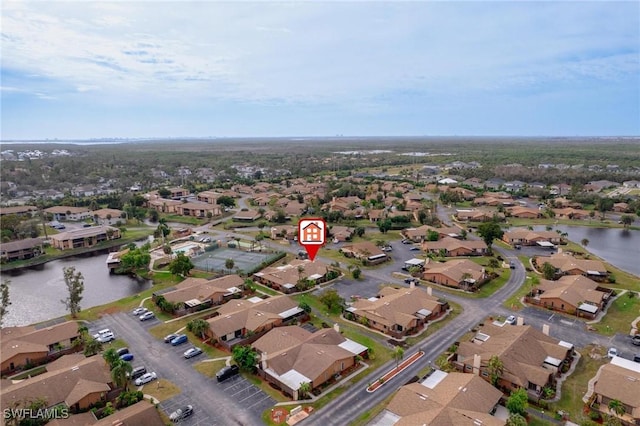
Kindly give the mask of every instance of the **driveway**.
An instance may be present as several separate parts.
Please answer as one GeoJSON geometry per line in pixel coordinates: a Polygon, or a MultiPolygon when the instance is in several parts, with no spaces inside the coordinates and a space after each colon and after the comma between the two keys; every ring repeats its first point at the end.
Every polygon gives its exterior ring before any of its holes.
{"type": "MultiPolygon", "coordinates": [[[[161,406],[168,415],[180,406],[191,404],[194,408],[194,415],[183,423],[189,425],[252,425],[261,424],[261,414],[263,410],[275,404],[274,400],[253,385],[247,386],[248,398],[238,399],[227,393],[224,387],[218,385],[215,380],[201,374],[192,368],[193,364],[207,358],[205,353],[189,360],[184,359],[183,352],[194,345],[188,343],[173,347],[150,335],[147,330],[156,320],[142,322],[130,314],[122,312],[105,316],[91,325],[90,332],[104,328],[110,328],[118,338],[125,340],[130,350],[135,356],[134,366],[143,365],[150,371],[155,371],[159,378],[163,378],[172,382],[182,390],[181,394],[162,402],[161,406]]],[[[146,386],[155,387],[155,381],[146,386]]]]}

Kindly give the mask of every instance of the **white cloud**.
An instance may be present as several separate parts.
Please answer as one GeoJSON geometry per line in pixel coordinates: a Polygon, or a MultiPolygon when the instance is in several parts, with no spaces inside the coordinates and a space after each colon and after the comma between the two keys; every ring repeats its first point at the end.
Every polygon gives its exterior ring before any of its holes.
{"type": "Polygon", "coordinates": [[[585,79],[618,80],[639,72],[638,61],[638,5],[633,3],[437,3],[337,3],[110,2],[47,2],[21,3],[7,2],[2,15],[3,67],[27,74],[39,74],[76,93],[96,91],[149,98],[166,98],[184,100],[205,98],[257,102],[323,102],[352,100],[366,110],[380,107],[380,96],[395,92],[445,93],[536,88],[544,85],[585,79]]]}

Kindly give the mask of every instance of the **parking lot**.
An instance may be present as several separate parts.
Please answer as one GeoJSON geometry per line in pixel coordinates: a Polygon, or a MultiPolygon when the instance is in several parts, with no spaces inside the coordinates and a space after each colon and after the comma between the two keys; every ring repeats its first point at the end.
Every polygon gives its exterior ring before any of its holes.
{"type": "Polygon", "coordinates": [[[216,379],[201,375],[192,366],[207,359],[206,352],[186,360],[183,355],[186,350],[194,346],[203,347],[201,342],[188,342],[174,347],[150,335],[148,329],[158,324],[158,319],[142,321],[130,313],[118,313],[113,315],[107,315],[90,324],[89,331],[92,335],[101,329],[110,328],[115,334],[116,339],[124,340],[135,358],[132,362],[132,366],[145,366],[149,372],[156,372],[158,378],[170,381],[181,389],[181,393],[164,401],[160,405],[167,415],[186,405],[192,405],[195,413],[180,424],[193,425],[260,424],[262,412],[275,404],[275,400],[241,376],[236,376],[218,384],[216,379]]]}

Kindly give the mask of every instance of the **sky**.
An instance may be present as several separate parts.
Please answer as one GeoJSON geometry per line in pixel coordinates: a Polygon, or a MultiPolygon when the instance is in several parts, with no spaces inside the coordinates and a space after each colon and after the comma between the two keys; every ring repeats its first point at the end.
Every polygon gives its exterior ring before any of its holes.
{"type": "Polygon", "coordinates": [[[177,137],[384,136],[640,136],[640,2],[583,1],[401,1],[194,2],[145,1],[1,1],[1,107],[0,140],[177,137]]]}

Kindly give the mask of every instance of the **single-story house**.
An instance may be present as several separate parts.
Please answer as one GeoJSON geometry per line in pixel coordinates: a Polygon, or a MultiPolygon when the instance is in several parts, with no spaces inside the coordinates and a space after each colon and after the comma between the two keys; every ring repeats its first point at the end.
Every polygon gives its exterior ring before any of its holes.
{"type": "Polygon", "coordinates": [[[410,288],[404,288],[382,287],[377,296],[367,299],[359,299],[345,311],[351,315],[352,320],[389,335],[395,338],[399,338],[416,333],[422,329],[425,324],[445,314],[448,308],[447,304],[431,294],[431,287],[426,291],[415,287],[413,283],[410,288]]]}
{"type": "Polygon", "coordinates": [[[446,286],[465,289],[477,288],[489,279],[484,267],[468,259],[454,259],[443,263],[439,262],[430,262],[425,265],[425,269],[422,275],[422,279],[446,286]]]}
{"type": "Polygon", "coordinates": [[[59,324],[37,329],[33,326],[15,327],[5,327],[1,329],[0,371],[5,374],[30,365],[37,365],[63,353],[73,347],[80,338],[77,322],[68,321],[59,324]]]}
{"type": "Polygon", "coordinates": [[[478,374],[486,380],[490,381],[489,361],[494,356],[498,357],[503,365],[503,371],[498,380],[497,387],[508,393],[513,390],[520,388],[525,389],[536,397],[540,397],[544,388],[555,384],[555,379],[561,375],[563,370],[567,370],[573,359],[574,344],[549,337],[549,327],[545,325],[542,332],[528,325],[516,325],[485,323],[470,341],[462,341],[456,351],[453,361],[454,367],[462,372],[478,374]]]}
{"type": "Polygon", "coordinates": [[[291,293],[299,290],[303,290],[308,287],[323,283],[327,281],[332,270],[328,265],[319,260],[311,261],[307,259],[305,260],[295,259],[286,265],[274,266],[268,267],[254,274],[253,279],[257,282],[265,285],[285,293],[291,293]],[[304,281],[304,285],[300,284],[304,281]]]}
{"type": "Polygon", "coordinates": [[[0,392],[0,405],[3,410],[10,408],[28,408],[35,397],[46,401],[47,408],[62,404],[70,408],[72,412],[89,409],[93,404],[106,401],[106,394],[112,390],[113,384],[109,368],[104,359],[99,356],[81,359],[71,367],[62,362],[62,368],[52,369],[44,373],[12,384],[8,386],[3,386],[0,392]]]}
{"type": "Polygon", "coordinates": [[[125,218],[125,212],[121,210],[115,209],[105,208],[92,211],[93,217],[97,224],[104,225],[115,225],[120,222],[124,223],[126,219],[125,218]]]}
{"type": "Polygon", "coordinates": [[[453,372],[448,373],[440,370],[436,370],[422,380],[402,386],[393,397],[382,414],[383,421],[378,424],[402,426],[425,425],[480,426],[505,426],[505,421],[494,416],[502,396],[501,392],[476,375],[453,372]]]}
{"type": "Polygon", "coordinates": [[[180,305],[180,309],[184,309],[187,311],[193,311],[220,304],[234,298],[242,296],[244,289],[244,280],[238,275],[233,274],[210,280],[190,277],[175,286],[177,289],[160,294],[169,302],[180,305]]]}
{"type": "Polygon", "coordinates": [[[240,344],[248,344],[254,341],[273,328],[290,324],[295,321],[302,321],[307,318],[307,314],[298,305],[296,301],[286,296],[277,296],[266,299],[255,297],[248,299],[234,299],[222,305],[217,312],[217,316],[207,320],[209,328],[206,332],[207,336],[229,350],[234,346],[240,344]]]}
{"type": "Polygon", "coordinates": [[[233,220],[240,221],[244,221],[249,222],[254,221],[260,218],[262,213],[258,212],[260,211],[247,209],[247,210],[242,209],[233,216],[233,220]]]}
{"type": "Polygon", "coordinates": [[[589,399],[591,408],[599,411],[604,415],[611,415],[618,418],[624,426],[640,425],[640,364],[620,357],[614,357],[611,362],[601,366],[594,378],[595,382],[593,389],[593,393],[589,399]],[[619,401],[624,409],[624,413],[620,415],[612,412],[609,408],[609,403],[613,400],[619,401]]]}
{"type": "Polygon", "coordinates": [[[526,298],[528,302],[532,303],[569,314],[589,318],[593,318],[605,307],[608,300],[611,295],[612,291],[602,287],[596,282],[589,279],[581,275],[565,275],[556,281],[544,280],[540,280],[540,284],[533,289],[534,296],[526,298]]]}
{"type": "Polygon", "coordinates": [[[550,243],[554,245],[562,244],[562,238],[558,233],[551,231],[534,231],[526,229],[515,229],[508,232],[504,232],[502,239],[503,241],[512,246],[518,245],[531,246],[538,245],[542,242],[550,243]]]}
{"type": "Polygon", "coordinates": [[[577,258],[568,254],[562,253],[557,253],[550,256],[540,256],[535,258],[537,264],[540,268],[546,263],[548,263],[555,267],[557,275],[582,275],[597,281],[603,281],[608,277],[609,273],[606,269],[604,263],[598,260],[584,259],[577,258]]]}
{"type": "Polygon", "coordinates": [[[354,257],[363,261],[369,264],[374,264],[383,262],[388,260],[388,255],[373,243],[369,241],[360,242],[346,245],[340,248],[340,252],[349,257],[354,257]]]}
{"type": "Polygon", "coordinates": [[[367,355],[368,348],[342,336],[339,332],[339,328],[336,324],[336,328],[325,328],[312,332],[297,326],[286,326],[271,330],[251,345],[260,353],[259,373],[268,382],[295,400],[302,396],[299,392],[302,383],[309,383],[311,391],[334,379],[357,364],[357,357],[363,357],[367,355]]]}
{"type": "Polygon", "coordinates": [[[425,241],[422,245],[422,250],[428,253],[439,254],[443,249],[447,257],[466,256],[481,256],[486,254],[488,250],[487,245],[481,240],[461,240],[449,237],[446,237],[438,241],[425,241]]]}

